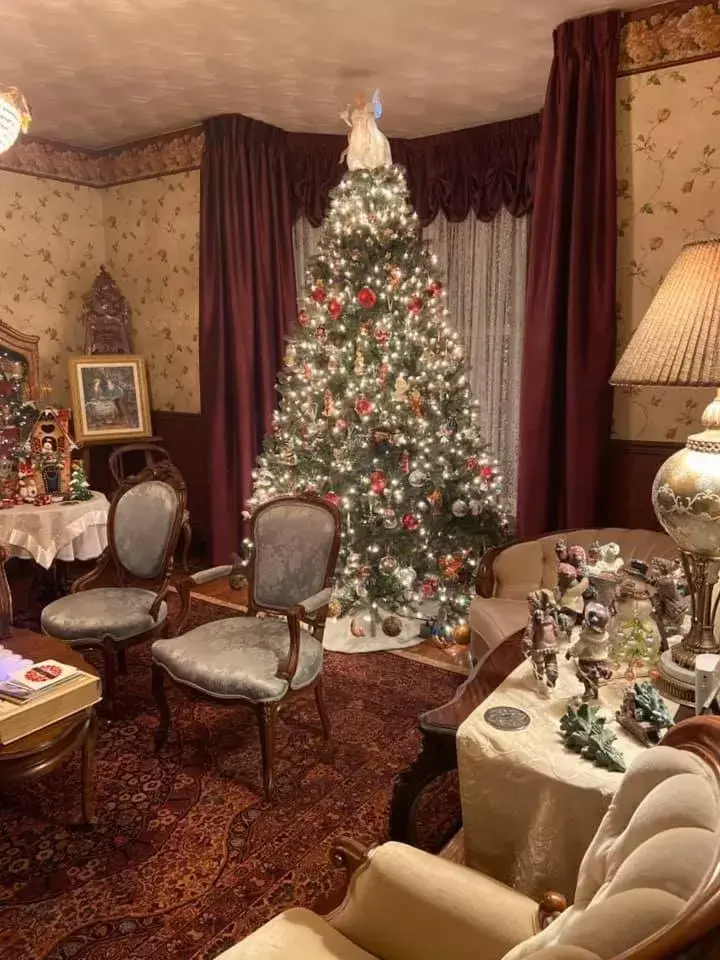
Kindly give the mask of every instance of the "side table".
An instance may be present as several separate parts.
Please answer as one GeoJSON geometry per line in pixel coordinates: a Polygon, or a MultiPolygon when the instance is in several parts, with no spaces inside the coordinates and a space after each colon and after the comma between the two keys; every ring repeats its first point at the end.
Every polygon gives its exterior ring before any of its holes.
{"type": "Polygon", "coordinates": [[[395,782],[391,803],[389,833],[392,840],[417,845],[416,817],[420,798],[423,792],[433,781],[457,768],[456,732],[462,723],[516,668],[523,660],[521,645],[523,631],[519,631],[490,652],[476,665],[468,678],[461,685],[452,700],[442,706],[426,712],[419,717],[418,723],[423,739],[421,749],[415,761],[399,775],[395,782]]]}
{"type": "MultiPolygon", "coordinates": [[[[43,728],[6,746],[0,745],[0,788],[48,774],[63,764],[75,750],[82,749],[81,780],[82,817],[84,823],[90,825],[95,822],[95,799],[94,758],[96,727],[95,711],[93,707],[43,728]]],[[[80,654],[64,643],[26,630],[12,629],[10,637],[5,642],[15,653],[32,660],[54,659],[90,673],[97,673],[80,654]]]]}

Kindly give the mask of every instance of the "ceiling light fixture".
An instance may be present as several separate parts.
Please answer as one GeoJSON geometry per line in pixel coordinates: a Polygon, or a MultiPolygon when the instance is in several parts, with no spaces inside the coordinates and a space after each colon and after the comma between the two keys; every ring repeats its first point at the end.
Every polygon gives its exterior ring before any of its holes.
{"type": "Polygon", "coordinates": [[[6,90],[0,89],[0,154],[12,147],[20,135],[26,133],[31,121],[31,114],[27,103],[21,92],[17,88],[11,87],[6,90]]]}

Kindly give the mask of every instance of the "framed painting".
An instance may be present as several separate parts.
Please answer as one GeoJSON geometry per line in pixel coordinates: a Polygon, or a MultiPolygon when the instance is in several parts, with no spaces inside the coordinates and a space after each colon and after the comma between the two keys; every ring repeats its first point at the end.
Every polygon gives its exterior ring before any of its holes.
{"type": "Polygon", "coordinates": [[[69,373],[73,414],[73,431],[77,443],[118,443],[152,436],[147,376],[144,358],[136,355],[90,355],[69,357],[69,373]]]}

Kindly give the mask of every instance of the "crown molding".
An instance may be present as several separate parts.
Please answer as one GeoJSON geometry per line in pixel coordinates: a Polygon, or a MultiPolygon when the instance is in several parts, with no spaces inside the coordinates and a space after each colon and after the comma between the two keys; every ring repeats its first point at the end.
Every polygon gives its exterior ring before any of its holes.
{"type": "Polygon", "coordinates": [[[201,161],[204,136],[201,126],[192,128],[122,145],[101,151],[90,151],[64,144],[25,136],[11,149],[0,155],[0,170],[46,179],[55,180],[99,188],[105,188],[135,181],[159,177],[199,168],[201,161]]]}
{"type": "Polygon", "coordinates": [[[621,35],[618,75],[628,75],[720,56],[720,11],[717,3],[706,0],[673,0],[667,3],[625,14],[621,35]]]}

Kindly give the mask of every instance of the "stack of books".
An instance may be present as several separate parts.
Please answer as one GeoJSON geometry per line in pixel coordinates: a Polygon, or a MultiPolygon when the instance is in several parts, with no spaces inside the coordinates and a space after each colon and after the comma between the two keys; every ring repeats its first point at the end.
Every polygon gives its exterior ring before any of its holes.
{"type": "Polygon", "coordinates": [[[101,691],[98,677],[54,660],[46,660],[22,667],[0,683],[0,745],[6,745],[31,734],[45,727],[89,708],[101,699],[101,691]]]}

